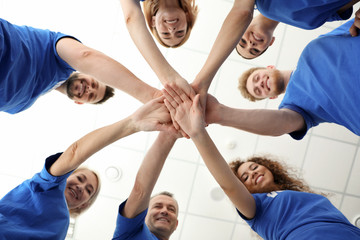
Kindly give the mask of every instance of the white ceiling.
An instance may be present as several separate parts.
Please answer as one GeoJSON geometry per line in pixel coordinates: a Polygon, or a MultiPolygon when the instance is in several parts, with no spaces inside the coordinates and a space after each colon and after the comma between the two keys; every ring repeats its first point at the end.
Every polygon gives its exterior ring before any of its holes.
{"type": "MultiPolygon", "coordinates": [[[[13,116],[5,113],[0,113],[0,182],[0,197],[25,179],[40,171],[47,156],[64,150],[74,141],[94,129],[114,122],[128,115],[140,106],[140,102],[117,90],[116,97],[102,106],[76,105],[58,92],[49,93],[42,97],[29,110],[13,116]]],[[[359,138],[344,128],[330,124],[323,124],[313,129],[302,141],[292,140],[289,136],[275,137],[260,136],[213,124],[207,128],[211,136],[226,159],[231,160],[237,157],[246,157],[255,153],[269,153],[275,155],[292,166],[299,169],[310,185],[317,190],[333,193],[330,199],[351,221],[360,214],[360,173],[359,138]]],[[[0,17],[17,24],[49,29],[74,35],[87,45],[104,52],[122,63],[139,77],[151,85],[160,88],[159,82],[132,42],[124,24],[121,10],[118,0],[65,0],[61,1],[45,0],[0,0],[0,17]]],[[[207,170],[191,141],[181,139],[175,145],[166,163],[154,192],[168,190],[174,193],[180,205],[179,227],[171,239],[176,240],[200,239],[217,240],[253,239],[250,230],[236,214],[229,200],[224,196],[207,170]]],[[[156,137],[156,133],[138,133],[115,143],[92,157],[87,163],[102,175],[102,188],[100,196],[94,207],[77,220],[74,239],[111,239],[114,229],[118,205],[127,197],[131,189],[137,170],[146,151],[156,137]],[[105,176],[104,172],[110,165],[121,168],[122,176],[118,182],[111,182],[105,176]]],[[[275,34],[276,40],[273,46],[262,56],[255,60],[247,61],[233,53],[220,70],[213,81],[210,91],[223,104],[238,108],[276,108],[281,99],[256,103],[249,103],[241,97],[237,89],[237,78],[244,70],[254,66],[274,65],[281,69],[290,69],[295,67],[298,58],[303,48],[310,40],[339,26],[339,21],[312,31],[302,30],[280,24],[275,34]]],[[[225,17],[232,5],[232,0],[197,0],[200,10],[197,23],[188,42],[179,49],[161,49],[168,60],[177,71],[191,83],[204,62],[225,17]]]]}

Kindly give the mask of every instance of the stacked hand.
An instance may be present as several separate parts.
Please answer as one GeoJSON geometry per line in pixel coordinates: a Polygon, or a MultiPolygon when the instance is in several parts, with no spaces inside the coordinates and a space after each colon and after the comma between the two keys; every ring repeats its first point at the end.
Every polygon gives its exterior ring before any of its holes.
{"type": "Polygon", "coordinates": [[[163,90],[164,95],[166,99],[164,100],[165,104],[168,109],[173,120],[177,122],[180,126],[183,131],[191,137],[195,135],[200,131],[205,128],[206,124],[204,120],[203,112],[200,103],[200,96],[196,95],[193,101],[182,89],[175,85],[165,85],[165,90],[163,90]]]}

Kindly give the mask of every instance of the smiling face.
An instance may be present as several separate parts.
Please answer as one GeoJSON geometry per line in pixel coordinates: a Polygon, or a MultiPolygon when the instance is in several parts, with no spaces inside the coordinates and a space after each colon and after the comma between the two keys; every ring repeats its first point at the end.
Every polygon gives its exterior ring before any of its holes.
{"type": "Polygon", "coordinates": [[[68,97],[78,103],[96,103],[103,99],[105,94],[106,89],[106,85],[94,79],[92,76],[80,73],[75,73],[74,76],[69,78],[66,83],[68,88],[66,90],[68,97]]]}
{"type": "Polygon", "coordinates": [[[178,223],[178,218],[177,220],[178,212],[178,206],[176,201],[172,197],[164,195],[158,195],[150,199],[148,212],[145,220],[146,224],[151,232],[155,235],[168,236],[168,237],[176,230],[178,223]]]}
{"type": "Polygon", "coordinates": [[[187,20],[187,15],[184,10],[179,7],[160,7],[157,12],[155,16],[152,17],[152,27],[155,27],[158,35],[161,41],[166,45],[171,47],[179,45],[185,37],[188,25],[187,20]]]}
{"type": "Polygon", "coordinates": [[[86,205],[90,199],[95,193],[98,187],[98,181],[96,175],[91,171],[87,169],[81,169],[71,174],[67,180],[66,188],[64,192],[68,207],[70,209],[82,208],[86,206],[86,205]]]}
{"type": "Polygon", "coordinates": [[[244,163],[238,168],[237,173],[238,177],[242,183],[243,183],[250,193],[259,193],[270,192],[278,188],[275,183],[273,175],[270,170],[263,166],[254,162],[249,161],[244,163]]]}
{"type": "Polygon", "coordinates": [[[254,19],[248,27],[243,35],[241,39],[236,47],[237,52],[243,57],[247,59],[252,59],[257,57],[261,55],[268,47],[272,45],[275,39],[273,36],[273,32],[268,30],[269,29],[264,29],[264,26],[254,19]]]}
{"type": "Polygon", "coordinates": [[[279,70],[275,69],[273,66],[269,66],[265,69],[255,70],[248,78],[246,84],[246,88],[250,95],[258,99],[270,98],[274,98],[285,91],[285,81],[281,74],[279,70]]]}

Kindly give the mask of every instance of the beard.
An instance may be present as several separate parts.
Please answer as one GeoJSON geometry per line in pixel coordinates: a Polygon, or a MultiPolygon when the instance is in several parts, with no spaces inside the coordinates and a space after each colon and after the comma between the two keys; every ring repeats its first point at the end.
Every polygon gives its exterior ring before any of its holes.
{"type": "Polygon", "coordinates": [[[72,74],[65,82],[66,86],[66,93],[69,98],[72,99],[74,98],[74,94],[72,90],[74,86],[75,81],[77,80],[79,75],[78,73],[76,73],[72,74]]]}
{"type": "Polygon", "coordinates": [[[276,96],[281,94],[285,92],[285,81],[284,77],[281,74],[279,70],[275,69],[274,68],[274,72],[272,74],[274,79],[275,79],[274,83],[275,83],[273,87],[273,94],[277,95],[276,96]]]}

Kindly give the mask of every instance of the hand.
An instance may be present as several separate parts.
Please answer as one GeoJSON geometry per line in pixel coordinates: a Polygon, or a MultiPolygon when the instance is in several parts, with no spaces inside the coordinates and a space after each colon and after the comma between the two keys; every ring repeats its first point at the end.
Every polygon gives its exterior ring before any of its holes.
{"type": "Polygon", "coordinates": [[[192,83],[191,84],[192,88],[194,89],[196,93],[200,95],[200,103],[203,110],[203,113],[205,117],[205,112],[207,100],[208,93],[207,95],[207,89],[206,89],[195,83],[195,81],[192,83]]]}
{"type": "Polygon", "coordinates": [[[208,93],[205,115],[205,120],[207,124],[215,123],[219,123],[219,114],[221,114],[220,111],[220,104],[217,99],[213,96],[209,94],[208,93]]]}
{"type": "Polygon", "coordinates": [[[141,107],[134,113],[132,114],[131,118],[137,129],[141,131],[175,131],[171,123],[171,118],[168,110],[164,104],[164,95],[148,102],[141,107]]]}
{"type": "Polygon", "coordinates": [[[166,90],[163,92],[166,98],[164,101],[166,106],[170,112],[172,118],[179,123],[181,128],[191,137],[195,135],[198,131],[205,128],[205,122],[203,117],[202,110],[199,99],[200,96],[198,95],[195,96],[194,101],[191,100],[184,91],[176,86],[172,87],[166,84],[166,90]]]}
{"type": "Polygon", "coordinates": [[[360,7],[359,9],[355,14],[355,19],[353,24],[350,28],[349,31],[351,35],[351,36],[355,37],[353,36],[358,36],[358,29],[360,29],[360,7]]]}

